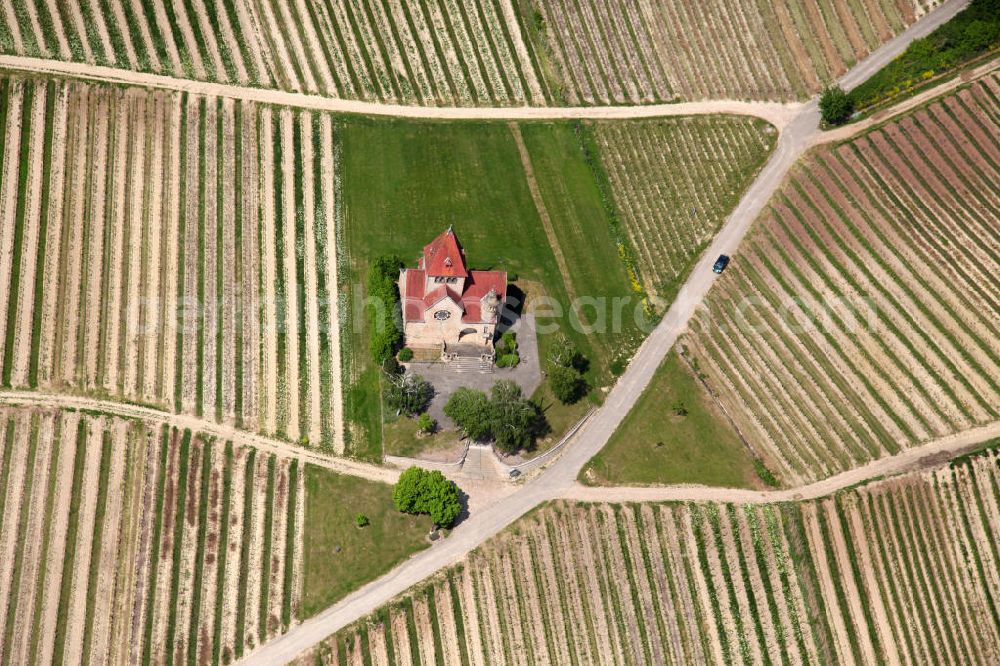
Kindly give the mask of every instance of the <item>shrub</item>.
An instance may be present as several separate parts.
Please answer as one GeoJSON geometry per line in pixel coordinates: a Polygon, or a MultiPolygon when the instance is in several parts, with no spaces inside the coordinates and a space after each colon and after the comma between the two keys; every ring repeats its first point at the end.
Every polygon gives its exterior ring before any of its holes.
{"type": "Polygon", "coordinates": [[[393,489],[393,499],[395,507],[403,513],[429,514],[435,525],[442,527],[450,527],[461,512],[461,505],[458,488],[453,482],[444,477],[440,471],[429,471],[413,466],[403,472],[393,489]]]}
{"type": "Polygon", "coordinates": [[[689,411],[686,405],[683,401],[678,400],[672,405],[671,409],[676,416],[684,417],[688,415],[689,411]]]}
{"type": "Polygon", "coordinates": [[[363,528],[370,525],[370,521],[368,517],[363,513],[358,513],[355,517],[355,523],[358,528],[363,528]]]}
{"type": "Polygon", "coordinates": [[[497,355],[495,362],[495,366],[502,368],[511,368],[515,367],[519,364],[520,360],[519,354],[516,351],[511,353],[501,354],[497,355]]]}
{"type": "Polygon", "coordinates": [[[477,390],[461,387],[450,396],[444,408],[445,414],[452,419],[461,431],[468,437],[474,440],[484,440],[489,438],[491,430],[489,400],[485,393],[477,390]]]}
{"type": "Polygon", "coordinates": [[[386,404],[389,408],[409,415],[413,415],[422,412],[426,409],[434,395],[434,390],[432,385],[420,376],[410,373],[387,376],[386,386],[384,392],[384,397],[386,404]]]}
{"type": "Polygon", "coordinates": [[[399,361],[404,362],[408,362],[412,360],[414,353],[409,347],[405,347],[399,352],[398,357],[399,361]]]}
{"type": "Polygon", "coordinates": [[[564,404],[572,404],[578,401],[586,394],[587,384],[581,373],[573,367],[557,365],[550,368],[548,372],[548,380],[553,393],[558,400],[564,404]]]}
{"type": "Polygon", "coordinates": [[[434,432],[437,426],[436,421],[428,413],[424,412],[419,416],[417,424],[419,431],[425,434],[430,434],[434,432]]]}
{"type": "Polygon", "coordinates": [[[390,356],[382,362],[382,368],[384,373],[389,376],[395,376],[403,373],[404,369],[397,360],[395,356],[390,356]]]}
{"type": "Polygon", "coordinates": [[[822,119],[826,123],[832,125],[839,125],[845,123],[851,116],[854,110],[854,101],[840,86],[832,86],[825,89],[822,93],[819,102],[819,107],[822,119]]]}

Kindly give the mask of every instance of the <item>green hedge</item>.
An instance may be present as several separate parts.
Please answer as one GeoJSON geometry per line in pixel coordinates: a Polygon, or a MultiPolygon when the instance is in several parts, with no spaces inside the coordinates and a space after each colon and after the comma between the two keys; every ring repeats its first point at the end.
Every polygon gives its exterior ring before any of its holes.
{"type": "Polygon", "coordinates": [[[393,356],[402,343],[403,337],[400,316],[400,297],[397,284],[399,272],[403,265],[402,259],[395,255],[386,255],[376,258],[369,266],[366,283],[368,301],[367,308],[370,329],[369,348],[373,360],[380,365],[393,356]]]}
{"type": "Polygon", "coordinates": [[[973,0],[967,8],[926,37],[913,41],[905,51],[885,67],[852,91],[850,95],[859,109],[869,106],[894,96],[942,72],[956,67],[1000,45],[1000,0],[973,0]]]}

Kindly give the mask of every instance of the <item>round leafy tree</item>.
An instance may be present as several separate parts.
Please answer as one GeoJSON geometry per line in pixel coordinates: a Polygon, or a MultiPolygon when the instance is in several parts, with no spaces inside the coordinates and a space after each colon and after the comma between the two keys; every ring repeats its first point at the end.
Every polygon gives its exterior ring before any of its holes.
{"type": "Polygon", "coordinates": [[[444,408],[445,414],[454,421],[457,426],[465,435],[474,440],[487,440],[491,433],[491,413],[489,401],[485,393],[462,386],[452,393],[444,408]]]}
{"type": "Polygon", "coordinates": [[[461,512],[461,505],[458,488],[439,471],[430,471],[413,466],[403,472],[393,489],[393,500],[397,510],[406,513],[429,515],[436,526],[450,527],[461,512]]]}
{"type": "Polygon", "coordinates": [[[548,380],[553,393],[558,400],[564,404],[574,404],[587,393],[587,383],[579,371],[569,366],[555,365],[548,372],[548,380]]]}
{"type": "Polygon", "coordinates": [[[819,108],[823,121],[831,125],[840,125],[846,122],[854,112],[854,101],[840,86],[830,86],[823,91],[819,101],[819,108]]]}

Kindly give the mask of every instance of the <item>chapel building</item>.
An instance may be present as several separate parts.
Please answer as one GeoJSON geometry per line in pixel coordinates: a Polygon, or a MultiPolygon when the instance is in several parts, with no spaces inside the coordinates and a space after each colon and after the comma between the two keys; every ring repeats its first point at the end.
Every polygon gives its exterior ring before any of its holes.
{"type": "Polygon", "coordinates": [[[467,269],[464,250],[450,227],[424,248],[416,268],[402,269],[399,281],[406,346],[416,351],[440,352],[444,358],[475,355],[493,356],[493,344],[507,289],[507,275],[505,271],[480,271],[467,269]]]}

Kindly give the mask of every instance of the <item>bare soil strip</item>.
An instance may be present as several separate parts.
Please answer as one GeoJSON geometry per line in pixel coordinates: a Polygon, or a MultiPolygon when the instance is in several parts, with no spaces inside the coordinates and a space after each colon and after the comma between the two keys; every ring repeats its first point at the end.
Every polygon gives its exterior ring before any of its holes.
{"type": "Polygon", "coordinates": [[[97,423],[91,423],[89,429],[89,434],[84,451],[77,454],[86,456],[82,486],[84,494],[80,501],[77,547],[74,559],[74,570],[72,576],[70,604],[67,615],[67,626],[64,653],[69,661],[80,664],[84,659],[83,646],[88,585],[98,488],[102,443],[102,427],[97,423]]]}

